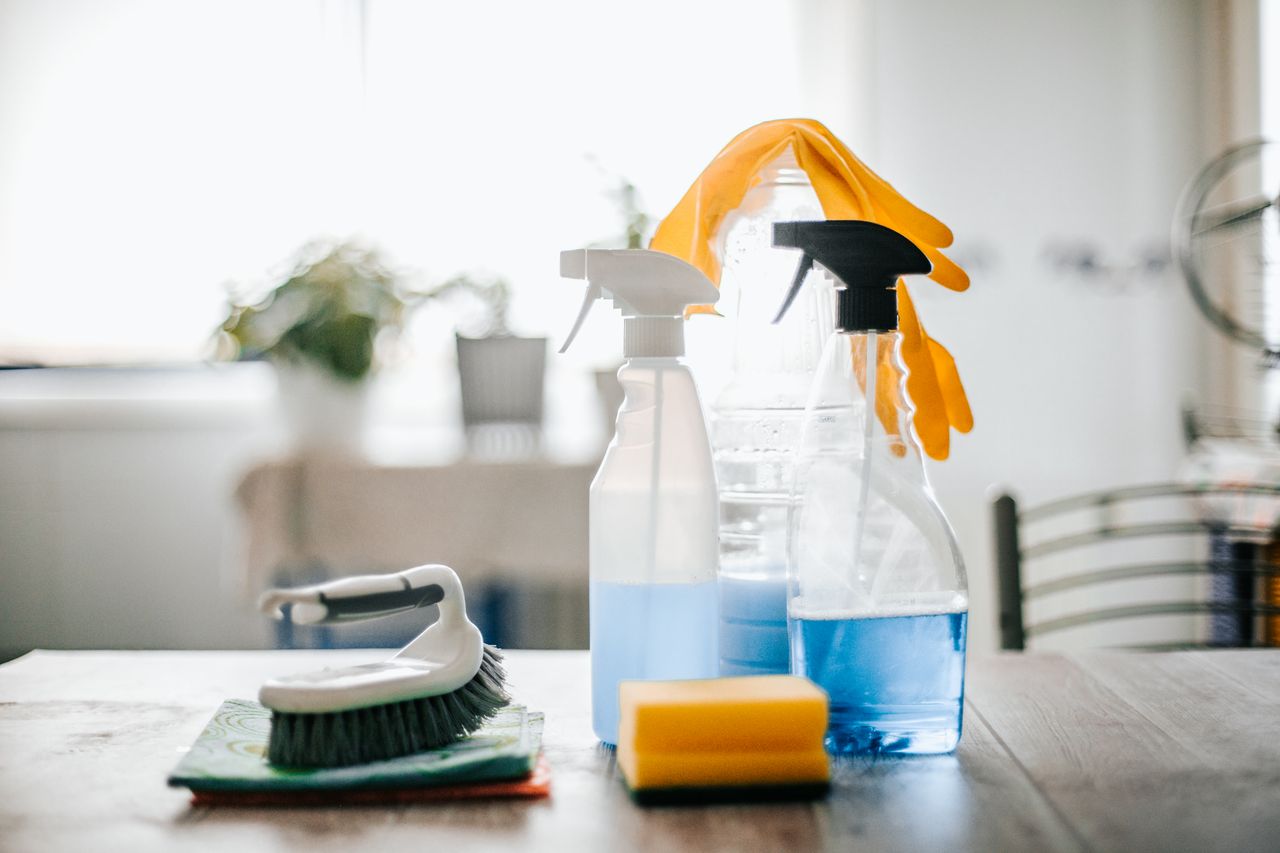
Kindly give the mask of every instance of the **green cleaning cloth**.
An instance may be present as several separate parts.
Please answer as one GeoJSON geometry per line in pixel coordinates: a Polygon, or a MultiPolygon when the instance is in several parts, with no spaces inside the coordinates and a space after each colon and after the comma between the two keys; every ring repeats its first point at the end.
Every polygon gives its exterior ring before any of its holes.
{"type": "Polygon", "coordinates": [[[271,765],[265,759],[272,712],[254,701],[233,699],[225,701],[167,780],[169,785],[198,791],[274,792],[297,791],[330,791],[429,787],[513,779],[528,776],[536,766],[541,746],[543,714],[515,705],[504,708],[478,732],[449,746],[394,759],[349,767],[316,769],[282,768],[271,765]]]}

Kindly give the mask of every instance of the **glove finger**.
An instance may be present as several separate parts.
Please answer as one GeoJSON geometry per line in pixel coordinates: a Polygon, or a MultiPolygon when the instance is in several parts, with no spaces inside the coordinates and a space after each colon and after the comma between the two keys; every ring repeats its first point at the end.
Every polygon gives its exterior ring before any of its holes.
{"type": "Polygon", "coordinates": [[[946,348],[930,337],[927,343],[931,354],[939,384],[945,403],[948,419],[952,427],[962,433],[969,433],[973,426],[973,415],[953,357],[946,348]]]}
{"type": "Polygon", "coordinates": [[[902,356],[908,370],[907,393],[915,408],[913,419],[916,434],[924,450],[930,457],[940,461],[948,458],[950,425],[947,415],[945,400],[939,385],[928,343],[928,338],[919,322],[905,284],[900,280],[898,284],[899,324],[902,335],[902,356]]]}

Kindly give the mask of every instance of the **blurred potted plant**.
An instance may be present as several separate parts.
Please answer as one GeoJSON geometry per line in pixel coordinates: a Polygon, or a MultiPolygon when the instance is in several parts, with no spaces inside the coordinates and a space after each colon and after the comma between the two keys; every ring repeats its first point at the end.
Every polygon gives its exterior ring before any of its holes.
{"type": "Polygon", "coordinates": [[[543,337],[523,337],[513,334],[507,322],[511,293],[509,284],[502,278],[460,274],[420,296],[425,300],[448,300],[458,296],[478,304],[480,310],[471,312],[474,319],[459,323],[456,341],[463,419],[472,451],[482,452],[499,451],[505,455],[527,454],[537,450],[542,426],[547,338],[543,337]],[[504,447],[486,447],[482,437],[489,426],[501,427],[504,447]]]}
{"type": "Polygon", "coordinates": [[[612,189],[606,192],[606,196],[613,202],[623,221],[624,230],[618,241],[623,243],[625,249],[636,249],[645,248],[646,238],[653,220],[643,208],[637,188],[625,177],[617,177],[618,184],[612,189]]]}
{"type": "Polygon", "coordinates": [[[348,242],[315,241],[301,248],[290,262],[290,272],[261,299],[231,298],[227,317],[217,335],[217,356],[230,360],[269,360],[277,370],[283,414],[297,449],[355,453],[361,448],[370,376],[376,367],[376,345],[378,340],[401,330],[412,299],[403,288],[401,278],[388,267],[376,250],[348,242]]]}

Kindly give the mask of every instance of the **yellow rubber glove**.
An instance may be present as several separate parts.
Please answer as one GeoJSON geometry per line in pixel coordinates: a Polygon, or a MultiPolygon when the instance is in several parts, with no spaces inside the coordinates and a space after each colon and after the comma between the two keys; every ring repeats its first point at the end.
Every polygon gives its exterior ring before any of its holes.
{"type": "Polygon", "coordinates": [[[954,359],[944,347],[928,335],[919,320],[905,283],[898,280],[899,327],[902,337],[901,356],[907,367],[907,393],[915,407],[912,423],[924,449],[933,459],[945,460],[949,453],[950,428],[966,434],[973,428],[973,418],[954,359]]]}
{"type": "MultiPolygon", "coordinates": [[[[727,215],[737,208],[764,168],[791,146],[799,166],[807,173],[828,219],[859,219],[877,222],[906,235],[927,255],[934,267],[928,277],[950,289],[963,292],[969,285],[968,275],[939,251],[952,243],[952,232],[941,222],[915,206],[871,170],[822,124],[812,119],[787,119],[761,123],[736,136],[711,162],[659,226],[649,247],[680,257],[697,267],[718,285],[721,270],[716,248],[717,234],[727,215]]],[[[939,461],[948,457],[950,429],[968,433],[974,422],[955,363],[947,350],[927,335],[916,314],[905,286],[898,284],[902,355],[908,369],[907,390],[915,406],[914,425],[926,454],[939,461]]],[[[713,306],[695,306],[688,313],[714,313],[713,306]]],[[[889,395],[877,400],[877,411],[886,411],[889,395]]],[[[892,393],[887,387],[877,397],[892,393]]]]}

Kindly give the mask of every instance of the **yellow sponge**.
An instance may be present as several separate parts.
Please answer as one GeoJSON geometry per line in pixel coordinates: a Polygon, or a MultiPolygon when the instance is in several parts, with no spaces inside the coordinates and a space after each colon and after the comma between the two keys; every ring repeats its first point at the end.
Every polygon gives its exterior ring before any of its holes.
{"type": "Polygon", "coordinates": [[[625,682],[620,685],[621,716],[616,760],[634,797],[643,803],[700,800],[804,798],[825,794],[829,780],[829,764],[822,744],[827,724],[827,694],[806,679],[792,676],[763,676],[695,681],[625,682]]]}

